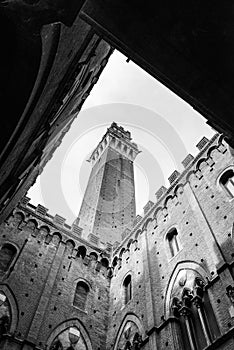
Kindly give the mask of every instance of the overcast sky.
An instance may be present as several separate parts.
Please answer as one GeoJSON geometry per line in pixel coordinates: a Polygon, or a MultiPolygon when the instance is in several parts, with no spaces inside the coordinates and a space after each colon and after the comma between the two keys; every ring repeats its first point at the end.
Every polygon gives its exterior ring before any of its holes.
{"type": "Polygon", "coordinates": [[[155,192],[162,185],[168,187],[168,177],[176,169],[180,171],[183,169],[181,163],[188,153],[197,154],[197,150],[195,146],[203,136],[211,138],[215,132],[205,123],[205,119],[190,106],[132,62],[127,63],[123,55],[116,51],[111,57],[98,82],[93,89],[77,118],[50,162],[48,164],[34,186],[30,190],[28,195],[31,199],[31,203],[35,205],[39,203],[47,207],[52,215],[59,214],[67,219],[67,223],[71,224],[78,214],[90,171],[90,165],[86,160],[112,122],[116,122],[131,132],[133,141],[137,143],[141,152],[135,160],[136,213],[141,214],[144,206],[149,199],[155,201],[155,192]]]}

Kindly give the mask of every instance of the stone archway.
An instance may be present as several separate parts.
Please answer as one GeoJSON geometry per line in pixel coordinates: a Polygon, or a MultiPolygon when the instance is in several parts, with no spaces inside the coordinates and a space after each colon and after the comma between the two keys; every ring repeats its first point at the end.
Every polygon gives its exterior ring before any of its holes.
{"type": "Polygon", "coordinates": [[[18,309],[16,301],[14,296],[12,292],[9,287],[5,284],[0,284],[0,318],[4,318],[3,319],[2,325],[6,332],[12,334],[16,331],[18,322],[18,309]]]}
{"type": "Polygon", "coordinates": [[[89,335],[85,328],[82,324],[78,319],[71,319],[62,323],[53,330],[48,339],[46,344],[48,349],[52,350],[53,349],[65,349],[63,350],[69,349],[72,345],[74,350],[91,350],[93,349],[89,335]]]}
{"type": "Polygon", "coordinates": [[[121,349],[121,350],[130,349],[138,349],[138,344],[139,346],[142,341],[143,336],[144,338],[144,330],[143,326],[141,322],[137,316],[133,314],[127,314],[123,320],[123,321],[120,327],[115,341],[114,350],[121,349]]]}

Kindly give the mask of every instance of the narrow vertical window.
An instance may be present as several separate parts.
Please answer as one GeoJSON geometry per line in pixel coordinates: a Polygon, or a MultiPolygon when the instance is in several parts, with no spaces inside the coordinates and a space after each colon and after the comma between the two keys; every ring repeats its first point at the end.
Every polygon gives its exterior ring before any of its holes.
{"type": "Polygon", "coordinates": [[[0,250],[0,271],[4,272],[8,270],[17,252],[16,248],[13,245],[9,244],[4,244],[0,250]]]}
{"type": "Polygon", "coordinates": [[[171,257],[175,256],[179,251],[180,250],[178,242],[178,233],[176,229],[174,228],[170,230],[167,235],[167,239],[170,251],[171,257]]]}
{"type": "Polygon", "coordinates": [[[75,294],[74,298],[73,305],[79,308],[80,309],[84,310],[86,305],[87,298],[89,290],[89,289],[88,285],[84,282],[83,281],[79,281],[76,286],[75,294]]]}
{"type": "Polygon", "coordinates": [[[220,183],[225,190],[228,195],[232,198],[234,197],[234,172],[231,168],[230,170],[228,170],[222,175],[220,179],[220,183]]]}
{"type": "Polygon", "coordinates": [[[123,284],[124,290],[124,301],[125,305],[127,304],[130,299],[131,301],[132,295],[132,288],[131,279],[131,275],[128,275],[125,279],[123,284]]]}

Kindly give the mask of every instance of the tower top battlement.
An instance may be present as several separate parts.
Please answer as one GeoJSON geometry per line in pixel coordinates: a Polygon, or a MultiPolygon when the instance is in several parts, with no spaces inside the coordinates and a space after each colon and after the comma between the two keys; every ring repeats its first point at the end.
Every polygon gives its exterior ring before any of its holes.
{"type": "Polygon", "coordinates": [[[125,129],[121,126],[118,126],[116,122],[112,122],[111,126],[107,130],[109,131],[107,132],[113,133],[117,136],[123,138],[125,138],[130,141],[132,140],[131,135],[132,134],[128,131],[124,130],[125,129]]]}
{"type": "Polygon", "coordinates": [[[92,233],[100,238],[103,243],[109,242],[112,244],[117,241],[121,241],[122,233],[125,231],[132,228],[136,213],[135,202],[134,171],[134,160],[139,152],[137,144],[132,142],[131,133],[113,121],[89,158],[92,168],[83,200],[78,216],[79,222],[79,226],[83,229],[82,236],[87,239],[92,233]]]}
{"type": "Polygon", "coordinates": [[[133,161],[137,155],[140,152],[136,143],[132,142],[131,133],[123,128],[122,126],[118,126],[116,122],[112,122],[111,126],[107,130],[102,139],[92,153],[88,160],[93,165],[94,165],[106,148],[109,146],[116,150],[116,151],[120,153],[127,158],[133,161]]]}

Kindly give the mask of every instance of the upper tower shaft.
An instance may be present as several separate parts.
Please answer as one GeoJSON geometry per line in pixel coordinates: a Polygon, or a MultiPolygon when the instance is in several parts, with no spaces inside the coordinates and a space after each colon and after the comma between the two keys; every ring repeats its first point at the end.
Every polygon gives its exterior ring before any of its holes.
{"type": "Polygon", "coordinates": [[[135,205],[135,198],[134,175],[133,162],[139,151],[137,145],[131,141],[131,134],[113,122],[91,155],[89,159],[92,165],[91,173],[88,182],[86,190],[78,217],[79,219],[79,224],[83,229],[84,238],[87,238],[90,233],[97,235],[103,243],[109,242],[113,243],[121,240],[121,235],[126,228],[131,229],[136,212],[135,205]]]}

